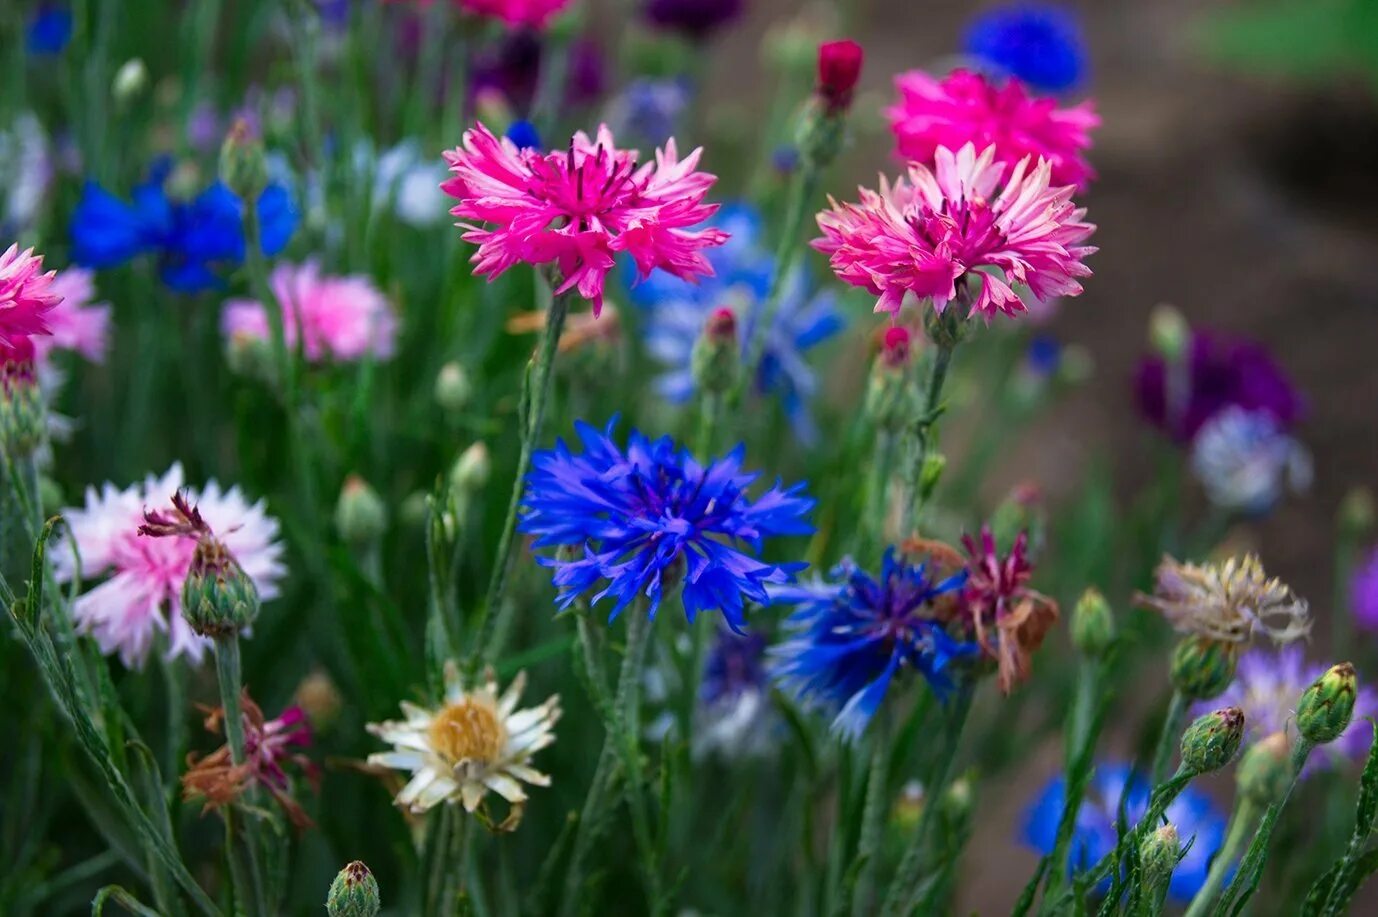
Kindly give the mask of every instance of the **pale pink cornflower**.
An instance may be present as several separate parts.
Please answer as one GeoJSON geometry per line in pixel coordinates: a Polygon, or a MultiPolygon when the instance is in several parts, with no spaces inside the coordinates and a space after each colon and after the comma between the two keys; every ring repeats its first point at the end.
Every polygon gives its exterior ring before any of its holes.
{"type": "MultiPolygon", "coordinates": [[[[385,296],[364,276],[328,276],[321,273],[317,262],[309,260],[299,265],[283,263],[275,268],[270,278],[273,294],[282,310],[284,338],[289,348],[297,345],[299,316],[304,332],[302,347],[305,358],[312,363],[330,359],[357,360],[367,356],[382,359],[390,357],[396,348],[397,321],[385,296]]],[[[271,333],[267,313],[262,303],[254,300],[232,299],[227,302],[222,317],[222,332],[232,341],[238,337],[269,341],[271,333]]]]}
{"type": "Polygon", "coordinates": [[[462,146],[444,154],[453,176],[440,187],[460,203],[450,211],[466,231],[463,238],[480,246],[472,259],[476,274],[493,279],[518,263],[556,265],[564,279],[557,292],[574,288],[592,304],[595,316],[601,312],[604,283],[617,253],[625,252],[633,259],[643,279],[656,267],[688,281],[714,274],[701,249],[724,244],[729,234],[716,228],[691,229],[718,210],[702,200],[717,177],[696,170],[702,148],[680,160],[673,138],[656,155],[656,161],[638,167],[635,152],[617,149],[610,129],[601,125],[594,140],[579,131],[564,151],[545,153],[532,149],[523,150],[479,124],[465,133],[462,146]]]}
{"type": "Polygon", "coordinates": [[[538,29],[542,28],[556,15],[569,5],[572,0],[457,0],[457,6],[476,15],[497,19],[511,26],[527,26],[538,29]]]}
{"type": "Polygon", "coordinates": [[[72,612],[80,630],[91,635],[105,654],[117,654],[127,668],[142,667],[159,633],[167,635],[167,658],[188,657],[194,664],[201,660],[210,641],[193,633],[181,614],[181,593],[198,543],[192,538],[150,538],[139,534],[146,510],[171,509],[173,496],[181,489],[252,581],[264,601],[278,595],[277,583],[285,573],[277,521],[266,513],[263,501],[251,504],[237,486],[224,491],[214,480],[199,489],[185,489],[181,464],[174,464],[167,473],[122,490],[107,482],[99,489],[87,487],[84,507],[66,507],[62,512],[71,536],[55,554],[55,575],[61,583],[77,578],[103,580],[76,598],[72,612]]]}
{"type": "Polygon", "coordinates": [[[55,271],[43,272],[43,257],[34,254],[32,248],[21,251],[13,243],[0,257],[0,345],[15,346],[15,338],[49,333],[48,315],[61,299],[52,289],[55,271]]]}
{"type": "Polygon", "coordinates": [[[995,145],[997,161],[1011,167],[1027,156],[1049,160],[1054,185],[1074,185],[1084,189],[1095,174],[1081,153],[1090,146],[1089,132],[1101,122],[1090,101],[1068,108],[1059,108],[1055,99],[1030,96],[1019,81],[1012,78],[1000,87],[983,75],[958,69],[941,80],[917,70],[898,75],[895,82],[901,98],[887,112],[901,158],[932,165],[939,147],[955,150],[969,143],[980,149],[995,145]]]}
{"type": "Polygon", "coordinates": [[[1013,316],[1026,311],[1025,295],[1041,300],[1083,292],[1078,279],[1092,273],[1082,260],[1097,249],[1080,245],[1096,228],[1083,220],[1086,211],[1072,203],[1073,187],[1050,187],[1050,165],[1043,159],[1031,168],[1027,158],[1016,164],[1002,184],[1006,166],[994,161],[995,147],[987,147],[979,156],[969,143],[956,152],[938,148],[935,171],[915,162],[907,175],[891,183],[882,177],[879,190],[860,189],[860,202],[841,204],[830,198],[830,207],[816,217],[823,236],[811,245],[830,257],[832,269],[841,280],[879,296],[875,311],[899,312],[907,294],[929,299],[941,314],[963,283],[972,300],[970,314],[980,314],[988,320],[998,312],[1013,316]],[[1012,284],[1027,285],[1028,292],[1016,292],[1012,284]]]}
{"type": "Polygon", "coordinates": [[[41,362],[46,362],[53,350],[64,350],[76,352],[89,361],[97,363],[103,362],[107,350],[110,326],[111,308],[108,303],[95,303],[94,271],[76,266],[58,271],[51,284],[50,292],[61,297],[61,301],[45,316],[51,335],[36,338],[34,343],[41,362]]]}

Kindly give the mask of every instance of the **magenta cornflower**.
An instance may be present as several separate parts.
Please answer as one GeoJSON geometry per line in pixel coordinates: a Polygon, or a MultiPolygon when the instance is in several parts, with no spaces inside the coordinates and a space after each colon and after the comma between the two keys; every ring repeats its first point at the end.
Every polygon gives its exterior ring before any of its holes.
{"type": "Polygon", "coordinates": [[[1007,695],[1016,684],[1027,679],[1031,670],[1031,658],[1060,616],[1056,601],[1028,587],[1034,568],[1028,556],[1028,536],[1022,531],[1007,554],[1000,554],[990,526],[982,526],[978,539],[968,534],[961,539],[967,553],[967,580],[962,592],[960,607],[962,616],[973,629],[978,645],[998,663],[998,683],[1007,695]]]}
{"type": "Polygon", "coordinates": [[[0,345],[15,345],[15,338],[49,333],[48,315],[60,300],[60,296],[51,289],[56,271],[43,272],[43,257],[35,254],[31,248],[21,252],[16,244],[12,244],[0,257],[0,345]]]}
{"type": "Polygon", "coordinates": [[[545,27],[550,20],[570,4],[571,0],[457,0],[457,6],[473,14],[499,20],[510,26],[516,27],[525,26],[539,29],[545,27]]]}
{"type": "Polygon", "coordinates": [[[635,152],[618,149],[608,128],[601,125],[594,140],[582,132],[575,134],[565,151],[545,153],[519,147],[480,124],[465,133],[462,147],[444,153],[453,176],[441,188],[460,202],[450,212],[461,220],[465,240],[479,244],[473,259],[476,274],[494,279],[518,263],[557,266],[563,278],[558,293],[574,288],[592,304],[595,315],[601,312],[605,279],[618,253],[626,252],[634,261],[643,279],[656,267],[689,281],[714,273],[701,249],[724,244],[729,234],[717,228],[691,229],[718,210],[702,199],[717,177],[695,170],[703,150],[697,149],[681,161],[672,138],[656,155],[656,162],[638,166],[635,152]]]}
{"type": "Polygon", "coordinates": [[[982,75],[959,69],[941,80],[917,70],[895,77],[900,102],[886,110],[901,158],[932,165],[939,148],[956,149],[969,143],[980,149],[995,145],[997,161],[1010,167],[1026,157],[1046,159],[1052,166],[1052,182],[1057,185],[1073,185],[1083,189],[1096,176],[1082,154],[1090,145],[1089,132],[1101,123],[1090,101],[1068,108],[1059,108],[1056,99],[1032,97],[1018,80],[1010,79],[1000,87],[982,75]]]}
{"type": "Polygon", "coordinates": [[[53,351],[72,351],[95,363],[103,362],[107,350],[110,331],[111,308],[108,303],[95,302],[94,272],[88,269],[74,266],[58,271],[48,290],[62,299],[45,317],[51,334],[36,338],[34,342],[40,362],[46,362],[53,351]]]}
{"type": "Polygon", "coordinates": [[[860,189],[860,202],[841,204],[830,198],[831,207],[816,217],[824,236],[811,244],[829,257],[833,271],[842,280],[879,296],[875,311],[898,313],[908,295],[929,299],[941,314],[963,284],[971,299],[970,312],[989,319],[998,313],[1014,316],[1027,310],[1032,300],[1081,294],[1079,279],[1092,273],[1082,261],[1097,249],[1081,244],[1096,228],[1083,220],[1086,211],[1072,203],[1073,186],[1050,187],[1051,167],[1046,160],[1018,162],[1001,183],[1008,167],[996,161],[994,146],[978,154],[969,143],[956,152],[940,147],[936,152],[936,169],[911,163],[908,180],[882,181],[879,191],[860,189]],[[1026,285],[1028,292],[1016,292],[1014,283],[1026,285]]]}
{"type": "Polygon", "coordinates": [[[278,594],[277,584],[284,574],[277,521],[266,513],[263,502],[250,503],[236,486],[224,491],[214,480],[201,489],[185,489],[182,467],[176,463],[163,477],[149,476],[143,483],[121,490],[108,483],[99,490],[87,488],[84,507],[64,507],[62,514],[71,534],[55,552],[55,575],[59,582],[101,578],[102,582],[77,597],[72,612],[80,630],[91,635],[106,655],[118,654],[125,667],[142,668],[159,634],[165,634],[169,659],[184,656],[199,663],[211,641],[196,635],[181,614],[181,593],[198,546],[195,538],[148,538],[138,534],[147,510],[170,508],[173,496],[182,490],[266,601],[278,594]]]}
{"type": "MultiPolygon", "coordinates": [[[[323,276],[317,262],[309,260],[300,265],[282,263],[274,269],[270,281],[274,297],[282,311],[285,342],[292,349],[298,344],[298,318],[303,329],[302,352],[309,362],[319,362],[331,359],[349,361],[369,356],[379,359],[390,357],[394,352],[397,333],[397,321],[387,300],[367,276],[323,276]]],[[[221,324],[224,335],[231,341],[240,338],[267,341],[270,337],[270,326],[264,304],[254,300],[235,299],[227,301],[221,324]]]]}

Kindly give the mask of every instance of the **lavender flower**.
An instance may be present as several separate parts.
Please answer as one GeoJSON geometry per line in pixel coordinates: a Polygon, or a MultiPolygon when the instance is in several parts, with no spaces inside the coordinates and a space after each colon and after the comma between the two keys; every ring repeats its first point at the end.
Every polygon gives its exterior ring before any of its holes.
{"type": "Polygon", "coordinates": [[[616,418],[602,432],[581,421],[575,427],[585,451],[576,456],[563,441],[533,457],[519,530],[536,535],[534,547],[583,547],[583,556],[542,558],[541,564],[554,568],[560,607],[567,608],[577,597],[601,583],[593,604],[611,595],[616,601],[608,620],[614,620],[638,595],[649,599],[649,614],[654,618],[667,586],[673,590],[682,580],[682,601],[690,623],[702,611],[720,610],[734,631],[744,626],[744,600],[770,604],[766,586],[788,584],[805,563],[772,564],[755,559],[768,536],[811,534],[806,517],[816,502],[803,494],[803,484],[784,489],[778,483],[753,501],[745,493],[759,475],[742,471],[743,447],[703,466],[666,436],[653,441],[633,429],[625,451],[612,439],[616,418]]]}
{"type": "Polygon", "coordinates": [[[1248,515],[1263,515],[1274,507],[1285,490],[1300,491],[1309,486],[1312,475],[1311,457],[1303,445],[1286,433],[1271,412],[1230,406],[1213,416],[1198,431],[1192,443],[1192,467],[1210,502],[1223,509],[1248,515]]]}
{"type": "Polygon", "coordinates": [[[1374,547],[1355,571],[1351,579],[1350,590],[1352,614],[1359,625],[1369,630],[1378,630],[1378,547],[1374,547]]]}

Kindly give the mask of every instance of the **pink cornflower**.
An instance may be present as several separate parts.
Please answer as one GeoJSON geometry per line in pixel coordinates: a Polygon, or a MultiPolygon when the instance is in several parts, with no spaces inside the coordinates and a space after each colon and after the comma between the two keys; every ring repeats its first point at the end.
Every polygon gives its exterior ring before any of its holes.
{"type": "Polygon", "coordinates": [[[51,289],[56,272],[43,272],[43,257],[35,254],[31,248],[20,252],[16,243],[12,244],[0,257],[0,345],[15,345],[15,338],[49,333],[48,315],[60,300],[60,296],[51,289]]]}
{"type": "Polygon", "coordinates": [[[472,259],[476,274],[494,279],[517,263],[556,265],[564,278],[558,293],[574,288],[592,304],[595,316],[601,313],[604,283],[618,252],[627,252],[644,278],[657,267],[687,281],[714,274],[701,249],[725,243],[729,234],[716,228],[692,229],[718,209],[702,200],[717,177],[696,170],[702,148],[680,161],[673,138],[656,155],[656,161],[637,167],[636,152],[617,149],[609,129],[602,125],[592,141],[583,131],[574,135],[566,151],[545,153],[532,149],[521,150],[480,124],[465,133],[462,146],[444,154],[453,176],[441,188],[460,202],[450,213],[460,218],[465,240],[480,246],[472,259]]]}
{"type": "MultiPolygon", "coordinates": [[[[274,296],[282,309],[284,337],[289,348],[296,346],[298,335],[298,316],[304,329],[303,352],[307,361],[320,362],[328,359],[355,360],[368,356],[380,359],[390,357],[395,350],[397,321],[386,298],[366,276],[322,276],[317,262],[309,260],[300,265],[282,263],[274,269],[270,281],[274,296]]],[[[233,299],[227,301],[222,318],[222,332],[231,340],[241,337],[267,341],[271,334],[266,309],[256,300],[233,299]]]]}
{"type": "Polygon", "coordinates": [[[544,28],[548,22],[570,4],[571,0],[457,0],[457,6],[476,15],[497,19],[512,27],[527,26],[538,29],[544,28]]]}
{"type": "Polygon", "coordinates": [[[46,316],[51,335],[34,339],[40,361],[46,362],[54,350],[74,351],[93,363],[103,362],[107,349],[110,326],[111,308],[108,303],[92,303],[96,296],[93,271],[80,267],[69,267],[57,273],[49,288],[50,292],[61,297],[60,301],[46,316]]]}
{"type": "Polygon", "coordinates": [[[939,147],[934,170],[917,163],[892,184],[882,178],[879,191],[860,189],[860,203],[841,204],[830,198],[831,208],[817,215],[823,236],[811,245],[830,257],[832,269],[841,280],[879,296],[875,311],[899,312],[907,294],[930,299],[939,314],[958,293],[959,282],[972,298],[970,313],[990,319],[998,312],[1013,316],[1026,311],[1027,305],[1011,284],[1025,284],[1036,299],[1080,294],[1083,286],[1076,280],[1091,273],[1082,260],[1097,249],[1080,245],[1096,228],[1083,220],[1086,211],[1072,204],[1073,187],[1050,188],[1050,164],[1041,159],[1031,168],[1027,158],[1016,164],[1002,184],[1007,167],[994,161],[995,147],[988,147],[979,155],[970,143],[955,152],[939,147]]]}
{"type": "MultiPolygon", "coordinates": [[[[193,538],[148,538],[138,534],[148,509],[171,509],[173,496],[184,487],[184,476],[179,463],[161,477],[150,476],[141,484],[122,490],[107,482],[100,490],[88,486],[84,507],[67,507],[62,513],[77,549],[74,555],[66,539],[55,557],[55,574],[59,582],[105,577],[101,583],[78,596],[72,611],[79,628],[93,637],[105,654],[118,654],[126,668],[142,667],[159,632],[167,634],[169,659],[184,656],[197,664],[211,641],[194,634],[181,613],[181,593],[198,543],[193,538]]],[[[263,501],[251,505],[237,487],[224,490],[213,480],[201,489],[184,492],[266,601],[278,594],[277,584],[285,572],[277,521],[266,513],[263,501]]]]}
{"type": "Polygon", "coordinates": [[[895,77],[900,101],[886,111],[902,158],[932,165],[938,148],[957,149],[969,143],[980,149],[995,145],[997,161],[1009,167],[1026,157],[1047,159],[1052,165],[1052,181],[1057,185],[1074,185],[1084,190],[1095,174],[1081,153],[1090,146],[1089,132],[1101,122],[1090,101],[1071,108],[1059,108],[1055,99],[1031,97],[1019,81],[1011,78],[1000,88],[982,75],[959,69],[941,80],[916,70],[895,77]]]}

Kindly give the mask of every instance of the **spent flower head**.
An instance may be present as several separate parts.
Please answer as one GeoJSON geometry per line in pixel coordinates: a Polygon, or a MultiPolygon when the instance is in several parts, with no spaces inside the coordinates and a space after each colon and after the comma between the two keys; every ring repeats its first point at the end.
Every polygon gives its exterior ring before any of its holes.
{"type": "Polygon", "coordinates": [[[1155,572],[1155,587],[1152,594],[1137,597],[1141,605],[1159,611],[1178,633],[1197,635],[1221,642],[1246,643],[1261,632],[1277,643],[1291,642],[1307,635],[1312,627],[1308,604],[1294,595],[1289,587],[1276,578],[1269,578],[1255,554],[1242,557],[1199,565],[1165,556],[1155,572]]]}
{"type": "Polygon", "coordinates": [[[1031,673],[1031,658],[1060,616],[1056,601],[1028,587],[1034,570],[1029,554],[1027,533],[1019,532],[1008,553],[1001,554],[989,526],[983,526],[978,537],[963,536],[968,577],[961,594],[961,615],[985,653],[997,661],[999,686],[1007,694],[1031,673]]]}

